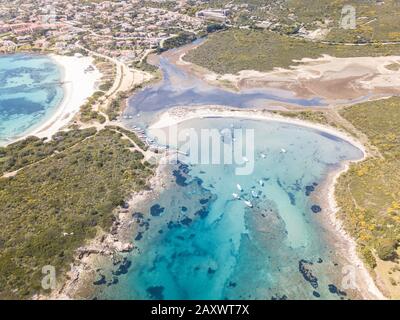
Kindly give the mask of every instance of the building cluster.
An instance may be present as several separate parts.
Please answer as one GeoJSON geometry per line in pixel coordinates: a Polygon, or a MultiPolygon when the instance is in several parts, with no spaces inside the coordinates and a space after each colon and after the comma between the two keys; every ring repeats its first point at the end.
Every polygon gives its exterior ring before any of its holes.
{"type": "Polygon", "coordinates": [[[177,35],[182,31],[196,33],[204,29],[207,23],[203,18],[187,14],[182,9],[185,5],[185,1],[173,3],[173,6],[165,6],[165,1],[155,1],[147,2],[136,0],[114,1],[47,0],[11,0],[0,4],[0,51],[9,51],[31,47],[38,50],[43,49],[49,49],[63,54],[75,50],[78,43],[91,50],[126,61],[139,62],[149,50],[153,50],[162,44],[164,40],[177,35]]]}

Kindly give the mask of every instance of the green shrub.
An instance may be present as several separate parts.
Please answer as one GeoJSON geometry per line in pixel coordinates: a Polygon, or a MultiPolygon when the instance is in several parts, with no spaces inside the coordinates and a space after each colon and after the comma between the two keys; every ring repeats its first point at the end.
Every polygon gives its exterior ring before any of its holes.
{"type": "Polygon", "coordinates": [[[378,244],[376,249],[379,258],[385,261],[392,260],[396,257],[396,254],[397,242],[391,239],[383,239],[378,242],[378,244]]]}

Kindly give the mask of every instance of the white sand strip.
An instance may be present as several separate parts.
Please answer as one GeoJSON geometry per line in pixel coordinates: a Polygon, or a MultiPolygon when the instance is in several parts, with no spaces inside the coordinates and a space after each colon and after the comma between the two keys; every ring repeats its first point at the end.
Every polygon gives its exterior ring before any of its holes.
{"type": "Polygon", "coordinates": [[[161,129],[169,127],[191,119],[212,117],[243,118],[257,120],[275,121],[302,126],[329,133],[342,139],[350,143],[362,151],[366,156],[368,152],[365,147],[353,137],[346,133],[324,125],[305,121],[297,119],[288,118],[265,111],[261,109],[240,109],[217,105],[208,105],[210,106],[192,107],[179,107],[173,108],[161,114],[158,120],[149,127],[150,130],[157,129],[161,129]]]}
{"type": "Polygon", "coordinates": [[[71,122],[75,115],[79,112],[80,108],[93,93],[94,93],[102,75],[94,66],[92,57],[81,57],[69,56],[49,55],[62,69],[62,80],[64,92],[64,96],[62,102],[56,109],[53,115],[46,121],[35,129],[27,132],[17,140],[21,140],[29,136],[36,136],[40,138],[48,137],[49,138],[61,129],[65,127],[71,122]],[[95,69],[92,71],[84,71],[91,66],[95,69]]]}

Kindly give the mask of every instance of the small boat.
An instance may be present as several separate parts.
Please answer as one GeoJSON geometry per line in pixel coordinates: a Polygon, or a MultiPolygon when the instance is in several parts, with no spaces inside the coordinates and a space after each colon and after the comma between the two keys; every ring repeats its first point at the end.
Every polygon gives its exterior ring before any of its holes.
{"type": "Polygon", "coordinates": [[[247,157],[243,157],[243,161],[247,163],[248,161],[249,163],[249,159],[247,157]]]}
{"type": "Polygon", "coordinates": [[[243,192],[243,189],[240,184],[237,184],[237,189],[241,192],[243,192]]]}
{"type": "Polygon", "coordinates": [[[260,197],[259,196],[258,193],[253,190],[251,192],[253,197],[256,198],[260,197]]]}
{"type": "Polygon", "coordinates": [[[253,204],[249,201],[244,201],[244,202],[248,207],[253,208],[253,204]]]}
{"type": "Polygon", "coordinates": [[[282,148],[281,151],[281,153],[286,153],[288,151],[286,149],[282,148]]]}
{"type": "Polygon", "coordinates": [[[263,153],[261,153],[261,158],[265,159],[266,157],[267,156],[263,153]]]}
{"type": "Polygon", "coordinates": [[[238,194],[234,193],[232,193],[233,198],[236,199],[240,199],[240,196],[238,194]]]}
{"type": "Polygon", "coordinates": [[[259,180],[259,182],[260,186],[264,186],[264,181],[263,180],[259,180]]]}

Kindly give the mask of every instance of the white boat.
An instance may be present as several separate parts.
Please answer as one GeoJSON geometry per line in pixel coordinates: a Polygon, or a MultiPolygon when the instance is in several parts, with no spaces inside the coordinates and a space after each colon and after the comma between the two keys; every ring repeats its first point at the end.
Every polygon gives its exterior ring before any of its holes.
{"type": "Polygon", "coordinates": [[[234,199],[240,199],[240,196],[238,194],[234,193],[232,195],[234,199]]]}
{"type": "Polygon", "coordinates": [[[267,156],[263,153],[261,153],[261,158],[265,159],[266,157],[267,156]]]}
{"type": "Polygon", "coordinates": [[[249,163],[249,159],[247,157],[243,157],[243,161],[247,163],[248,161],[249,163]]]}
{"type": "Polygon", "coordinates": [[[251,192],[253,197],[256,198],[258,198],[259,197],[257,191],[256,193],[253,189],[251,192]]]}
{"type": "Polygon", "coordinates": [[[259,182],[260,186],[264,186],[264,181],[263,180],[259,180],[259,182]]]}
{"type": "Polygon", "coordinates": [[[288,151],[286,149],[282,148],[281,151],[281,153],[286,153],[288,151]]]}
{"type": "Polygon", "coordinates": [[[249,201],[244,201],[244,202],[248,207],[253,208],[253,204],[249,201]]]}
{"type": "Polygon", "coordinates": [[[243,190],[243,189],[240,184],[237,184],[237,188],[241,193],[243,190]]]}

